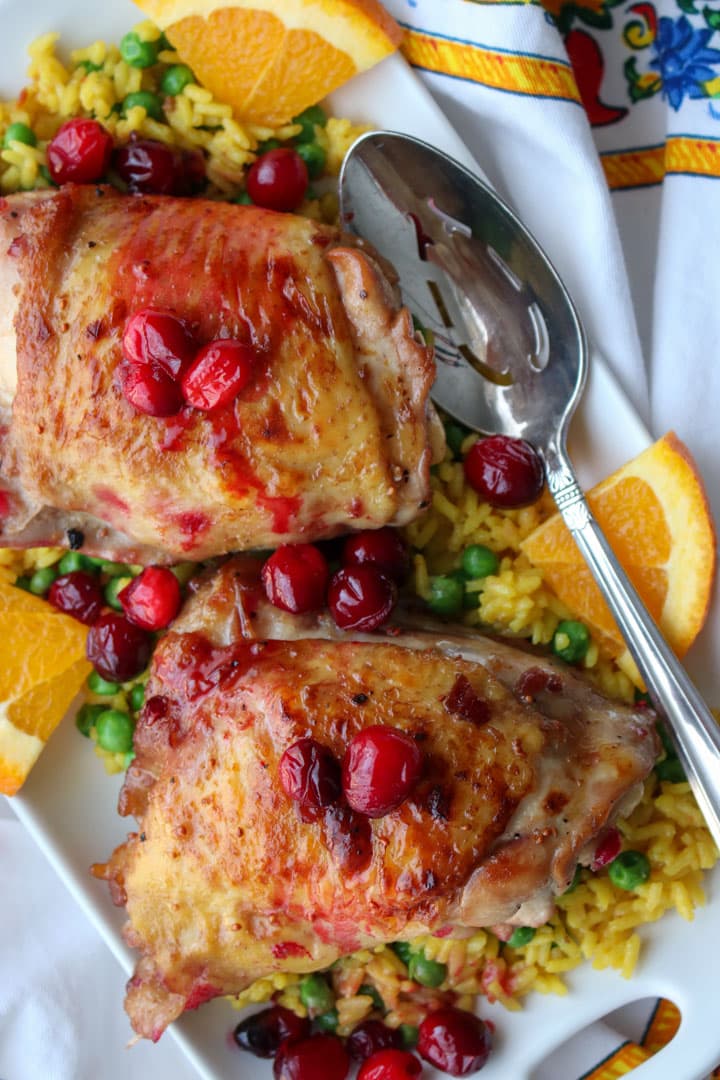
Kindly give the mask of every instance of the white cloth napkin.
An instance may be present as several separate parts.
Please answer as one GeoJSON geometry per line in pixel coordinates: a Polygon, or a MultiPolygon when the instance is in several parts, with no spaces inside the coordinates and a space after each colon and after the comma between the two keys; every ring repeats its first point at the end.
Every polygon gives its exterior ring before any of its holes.
{"type": "MultiPolygon", "coordinates": [[[[685,0],[639,4],[626,0],[612,7],[588,0],[561,7],[558,0],[546,0],[557,21],[535,3],[478,3],[471,0],[386,0],[391,11],[410,31],[406,50],[431,91],[497,188],[513,205],[549,253],[575,298],[592,341],[600,348],[655,437],[672,427],[688,443],[704,473],[716,514],[720,516],[720,366],[715,358],[720,344],[720,270],[720,114],[711,95],[720,92],[720,33],[715,9],[685,0]],[[580,102],[567,51],[573,55],[594,128],[580,102]],[[610,193],[599,151],[614,190],[610,193]]],[[[0,1080],[166,1080],[189,1080],[194,1073],[170,1039],[123,1054],[129,1031],[120,1008],[124,976],[106,948],[22,830],[0,804],[0,857],[4,871],[0,896],[0,1080]]],[[[607,1030],[599,1031],[599,1045],[607,1042],[607,1030]]]]}

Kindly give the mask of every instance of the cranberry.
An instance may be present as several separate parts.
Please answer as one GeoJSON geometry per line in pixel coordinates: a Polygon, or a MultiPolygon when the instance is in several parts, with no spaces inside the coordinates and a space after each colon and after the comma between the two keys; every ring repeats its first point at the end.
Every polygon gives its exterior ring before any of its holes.
{"type": "Polygon", "coordinates": [[[146,667],[152,652],[152,639],[147,632],[131,623],[124,615],[109,613],[100,616],[89,631],[86,646],[87,658],[102,677],[110,681],[125,682],[140,674],[146,667]]]}
{"type": "Polygon", "coordinates": [[[12,500],[9,492],[0,490],[0,519],[9,516],[12,504],[12,500]]]}
{"type": "Polygon", "coordinates": [[[177,158],[172,148],[157,140],[132,138],[126,146],[115,149],[112,160],[113,166],[118,175],[126,184],[130,192],[148,194],[173,194],[176,182],[177,158]]]}
{"type": "Polygon", "coordinates": [[[366,1020],[355,1027],[346,1043],[346,1047],[351,1057],[357,1061],[363,1061],[382,1050],[393,1049],[400,1049],[402,1045],[402,1039],[399,1031],[390,1028],[378,1020],[366,1020]]]}
{"type": "Polygon", "coordinates": [[[281,1044],[286,1040],[297,1040],[310,1036],[311,1026],[310,1021],[281,1006],[273,1006],[249,1017],[239,1023],[233,1031],[233,1037],[237,1046],[261,1058],[270,1058],[275,1056],[281,1044]]]}
{"type": "Polygon", "coordinates": [[[323,606],[328,577],[327,562],[317,547],[311,545],[282,545],[270,556],[263,566],[261,576],[266,596],[274,606],[295,614],[316,610],[323,606]]]}
{"type": "Polygon", "coordinates": [[[257,355],[254,350],[238,341],[229,339],[220,339],[207,345],[198,352],[192,365],[182,380],[182,392],[187,403],[199,410],[210,411],[229,404],[251,380],[257,355]]]}
{"type": "Polygon", "coordinates": [[[133,133],[128,144],[114,151],[112,161],[116,173],[126,184],[130,193],[161,194],[183,196],[196,194],[204,188],[206,180],[205,160],[201,152],[188,150],[178,151],[157,140],[139,138],[133,133]]]}
{"type": "Polygon", "coordinates": [[[344,567],[366,564],[371,564],[390,578],[402,584],[409,570],[409,556],[407,546],[397,531],[388,527],[379,529],[363,531],[348,538],[344,546],[342,559],[344,567]]]}
{"type": "Polygon", "coordinates": [[[125,358],[133,364],[156,364],[174,379],[180,378],[193,361],[197,346],[186,322],[170,312],[152,308],[146,308],[134,314],[128,319],[123,336],[122,347],[125,358]]]}
{"type": "Polygon", "coordinates": [[[88,625],[93,624],[100,615],[104,604],[103,590],[97,579],[90,574],[83,571],[75,571],[56,578],[51,586],[48,595],[49,602],[59,610],[88,625]]]}
{"type": "Polygon", "coordinates": [[[111,134],[99,123],[91,119],[76,118],[68,121],[62,125],[47,147],[47,156],[49,172],[54,182],[60,184],[69,182],[84,183],[92,183],[103,177],[109,166],[113,143],[111,134]]]}
{"type": "Polygon", "coordinates": [[[597,871],[612,862],[620,852],[622,845],[622,841],[620,833],[616,827],[613,826],[606,829],[600,838],[596,847],[591,865],[591,871],[597,871]]]}
{"type": "Polygon", "coordinates": [[[273,1072],[274,1080],[346,1080],[351,1063],[341,1040],[335,1036],[326,1034],[317,1034],[308,1038],[297,1041],[288,1040],[281,1045],[274,1062],[273,1072]]]}
{"type": "Polygon", "coordinates": [[[397,591],[393,582],[372,565],[361,565],[339,570],[331,579],[328,591],[328,604],[336,624],[339,628],[347,630],[368,631],[375,629],[386,621],[394,608],[397,598],[397,591]]]}
{"type": "Polygon", "coordinates": [[[301,818],[305,821],[314,821],[318,819],[321,810],[337,802],[342,790],[340,764],[328,748],[310,738],[303,738],[296,742],[283,753],[278,767],[281,785],[287,796],[297,803],[301,818]]]}
{"type": "Polygon", "coordinates": [[[163,567],[150,566],[146,569],[119,593],[118,598],[128,619],[137,626],[149,631],[163,630],[176,617],[181,605],[181,593],[178,580],[171,570],[163,567]]]}
{"type": "Polygon", "coordinates": [[[468,483],[492,506],[503,508],[515,508],[527,505],[535,501],[541,493],[544,481],[544,470],[539,456],[532,446],[524,440],[498,435],[479,440],[474,444],[464,459],[464,470],[468,483]]]}
{"type": "Polygon", "coordinates": [[[407,798],[420,777],[422,769],[422,755],[416,743],[408,734],[390,726],[376,725],[364,729],[351,740],[344,757],[342,776],[343,788],[347,801],[351,808],[370,817],[381,817],[396,809],[407,798]]]}
{"type": "Polygon", "coordinates": [[[180,386],[159,364],[140,364],[132,363],[126,365],[121,375],[123,395],[138,412],[155,417],[167,417],[177,415],[183,407],[184,403],[180,386]]]}
{"type": "Polygon", "coordinates": [[[410,1052],[397,1049],[384,1049],[375,1054],[363,1064],[359,1071],[357,1080],[414,1080],[421,1075],[422,1066],[419,1060],[410,1052]]]}
{"type": "Polygon", "coordinates": [[[429,1014],[422,1022],[419,1029],[418,1051],[426,1061],[453,1076],[466,1076],[481,1069],[486,1064],[491,1048],[491,1037],[487,1025],[474,1014],[451,1007],[443,1007],[429,1014]]]}
{"type": "Polygon", "coordinates": [[[297,209],[303,201],[309,182],[307,167],[298,153],[292,148],[277,148],[269,151],[258,158],[250,168],[247,177],[246,186],[248,194],[255,204],[264,208],[280,211],[291,211],[297,209]]]}

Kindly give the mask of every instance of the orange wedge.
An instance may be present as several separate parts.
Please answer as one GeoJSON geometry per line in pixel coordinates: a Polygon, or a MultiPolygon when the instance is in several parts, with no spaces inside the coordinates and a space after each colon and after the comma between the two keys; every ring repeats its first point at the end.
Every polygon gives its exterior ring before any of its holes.
{"type": "Polygon", "coordinates": [[[0,792],[7,795],[15,794],[24,781],[52,733],[62,719],[91,669],[85,658],[86,627],[57,611],[40,599],[0,580],[0,639],[3,643],[0,670],[0,792]]]}
{"type": "Polygon", "coordinates": [[[161,28],[184,62],[190,65],[197,79],[219,100],[230,104],[239,119],[259,124],[282,125],[358,73],[373,66],[397,48],[403,33],[378,0],[230,0],[138,0],[138,6],[161,28]]]}
{"type": "MultiPolygon", "coordinates": [[[[703,484],[689,451],[673,433],[668,434],[588,492],[588,501],[620,561],[678,657],[684,655],[703,626],[711,599],[716,553],[715,532],[703,484]]],[[[520,546],[567,607],[590,627],[596,639],[618,658],[624,655],[625,643],[566,526],[558,513],[527,537],[520,546]]]]}

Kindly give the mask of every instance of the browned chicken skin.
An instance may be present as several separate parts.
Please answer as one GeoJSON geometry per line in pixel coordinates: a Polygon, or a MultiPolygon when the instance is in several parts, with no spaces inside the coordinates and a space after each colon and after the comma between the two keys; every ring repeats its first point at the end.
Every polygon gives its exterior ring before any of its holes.
{"type": "Polygon", "coordinates": [[[552,898],[568,886],[578,861],[588,861],[597,836],[609,821],[631,808],[659,750],[650,716],[607,701],[569,670],[476,635],[428,634],[391,627],[384,635],[340,635],[326,615],[294,617],[278,611],[264,601],[253,560],[237,559],[227,563],[193,600],[157,650],[135,739],[136,754],[121,796],[121,812],[137,816],[140,830],[115,852],[104,871],[116,901],[127,906],[126,940],[143,953],[125,1001],[135,1031],[154,1040],[178,1014],[218,994],[238,992],[255,979],[279,970],[312,972],[359,948],[439,931],[454,933],[500,923],[542,924],[552,912],[552,898]],[[400,808],[372,822],[338,803],[318,822],[304,823],[278,781],[278,764],[285,748],[310,735],[341,759],[353,734],[373,724],[387,724],[411,734],[423,751],[423,777],[400,808]]]}
{"type": "Polygon", "coordinates": [[[83,531],[86,551],[132,561],[201,559],[231,551],[332,536],[345,530],[409,522],[428,499],[429,465],[442,446],[442,430],[427,397],[435,373],[430,350],[416,340],[408,312],[398,310],[392,287],[376,259],[331,228],[297,216],[195,199],[122,196],[108,188],[70,185],[51,195],[13,196],[0,202],[0,488],[9,493],[9,513],[0,524],[2,546],[62,543],[69,527],[83,531]],[[230,336],[254,347],[259,357],[253,381],[232,404],[208,414],[189,409],[164,420],[136,412],[121,390],[122,334],[128,316],[146,307],[169,310],[190,321],[200,342],[230,336]]]}

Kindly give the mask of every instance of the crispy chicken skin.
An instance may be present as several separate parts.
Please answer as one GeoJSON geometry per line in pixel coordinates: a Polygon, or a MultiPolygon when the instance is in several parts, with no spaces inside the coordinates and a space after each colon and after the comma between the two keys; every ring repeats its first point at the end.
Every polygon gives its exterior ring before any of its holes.
{"type": "Polygon", "coordinates": [[[552,898],[567,888],[578,861],[589,861],[596,836],[616,815],[631,808],[658,752],[650,716],[606,701],[568,670],[478,636],[437,636],[393,627],[383,635],[341,635],[323,615],[295,617],[273,609],[261,595],[256,561],[240,558],[228,562],[192,601],[157,650],[119,809],[138,818],[139,827],[98,872],[109,880],[114,900],[127,908],[126,940],[142,954],[127,994],[126,1007],[136,1032],[156,1040],[174,1017],[216,995],[237,992],[259,977],[281,970],[305,972],[322,968],[352,950],[432,932],[462,934],[472,928],[505,923],[540,925],[552,912],[552,898]],[[401,807],[372,822],[339,803],[316,822],[304,823],[278,781],[278,764],[284,750],[301,737],[315,737],[341,759],[352,735],[373,724],[388,724],[412,734],[423,751],[423,777],[401,807]]]}
{"type": "Polygon", "coordinates": [[[82,530],[89,553],[159,561],[201,559],[231,551],[332,536],[345,530],[409,522],[427,500],[430,462],[442,451],[442,430],[427,397],[435,374],[431,351],[416,339],[408,311],[399,309],[388,276],[374,257],[332,228],[292,215],[195,199],[123,196],[106,187],[68,186],[53,194],[10,197],[0,201],[0,487],[10,493],[10,513],[0,524],[0,543],[7,547],[62,542],[68,527],[82,530]],[[193,325],[201,342],[230,336],[254,347],[259,354],[254,379],[233,403],[208,415],[188,408],[172,419],[153,418],[135,411],[121,391],[122,334],[128,316],[148,306],[174,311],[193,325]]]}

